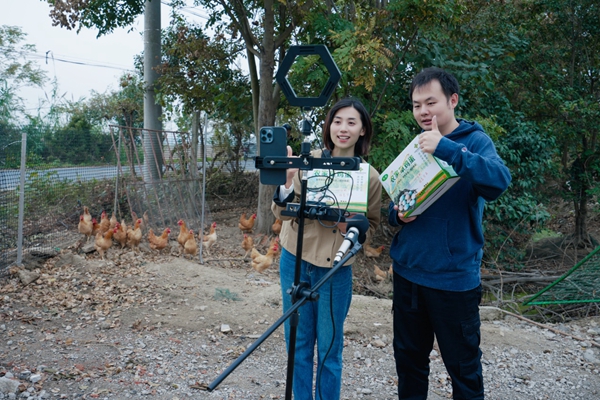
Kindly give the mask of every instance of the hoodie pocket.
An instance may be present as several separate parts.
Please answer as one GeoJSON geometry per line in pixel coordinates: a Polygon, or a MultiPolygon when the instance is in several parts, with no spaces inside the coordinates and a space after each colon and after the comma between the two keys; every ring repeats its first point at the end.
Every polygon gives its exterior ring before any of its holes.
{"type": "Polygon", "coordinates": [[[450,233],[447,220],[436,218],[427,218],[420,215],[414,223],[409,223],[405,224],[399,234],[399,240],[398,247],[400,251],[398,261],[407,267],[417,267],[429,270],[446,270],[452,259],[452,255],[449,249],[449,242],[448,238],[450,233]]]}

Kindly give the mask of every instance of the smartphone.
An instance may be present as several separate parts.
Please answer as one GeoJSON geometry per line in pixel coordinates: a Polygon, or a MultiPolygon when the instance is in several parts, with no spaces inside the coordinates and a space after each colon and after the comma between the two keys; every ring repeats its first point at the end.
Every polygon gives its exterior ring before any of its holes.
{"type": "MultiPolygon", "coordinates": [[[[268,126],[260,128],[259,137],[259,145],[260,157],[275,156],[280,156],[287,157],[287,132],[285,128],[281,127],[268,126]]],[[[262,168],[260,171],[260,181],[262,184],[275,185],[285,184],[287,179],[287,170],[278,168],[262,168]]]]}

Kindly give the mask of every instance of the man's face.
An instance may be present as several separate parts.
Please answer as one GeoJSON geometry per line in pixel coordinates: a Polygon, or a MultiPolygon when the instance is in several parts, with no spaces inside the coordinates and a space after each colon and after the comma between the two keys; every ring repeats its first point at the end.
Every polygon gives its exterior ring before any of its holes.
{"type": "Polygon", "coordinates": [[[442,90],[441,83],[437,80],[433,80],[427,84],[415,89],[412,96],[413,100],[413,115],[420,127],[424,130],[432,130],[432,119],[434,115],[437,117],[438,128],[442,135],[450,133],[454,128],[455,121],[454,110],[458,102],[458,94],[453,94],[448,100],[442,90]]]}

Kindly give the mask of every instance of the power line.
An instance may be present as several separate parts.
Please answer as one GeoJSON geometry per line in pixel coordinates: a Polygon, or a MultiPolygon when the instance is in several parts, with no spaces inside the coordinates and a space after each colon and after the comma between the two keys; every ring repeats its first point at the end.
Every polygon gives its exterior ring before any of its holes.
{"type": "MultiPolygon", "coordinates": [[[[132,68],[120,65],[107,63],[103,63],[98,61],[73,57],[65,55],[59,55],[61,54],[55,56],[52,50],[48,50],[45,54],[43,54],[25,51],[19,51],[19,54],[24,57],[28,58],[45,60],[45,63],[48,64],[49,56],[52,61],[55,61],[79,65],[98,67],[115,69],[128,71],[135,72],[132,68]]],[[[0,52],[5,51],[6,47],[0,45],[0,52]]]]}

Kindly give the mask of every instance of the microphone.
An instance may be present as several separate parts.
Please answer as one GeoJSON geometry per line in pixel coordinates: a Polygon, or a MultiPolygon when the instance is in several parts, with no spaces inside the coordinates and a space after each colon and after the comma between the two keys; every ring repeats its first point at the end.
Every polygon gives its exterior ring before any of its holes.
{"type": "Polygon", "coordinates": [[[339,262],[347,251],[356,244],[357,240],[361,245],[366,239],[366,233],[369,227],[368,219],[363,214],[358,214],[349,219],[346,220],[347,224],[347,232],[343,242],[335,256],[334,260],[334,264],[339,262]]]}

